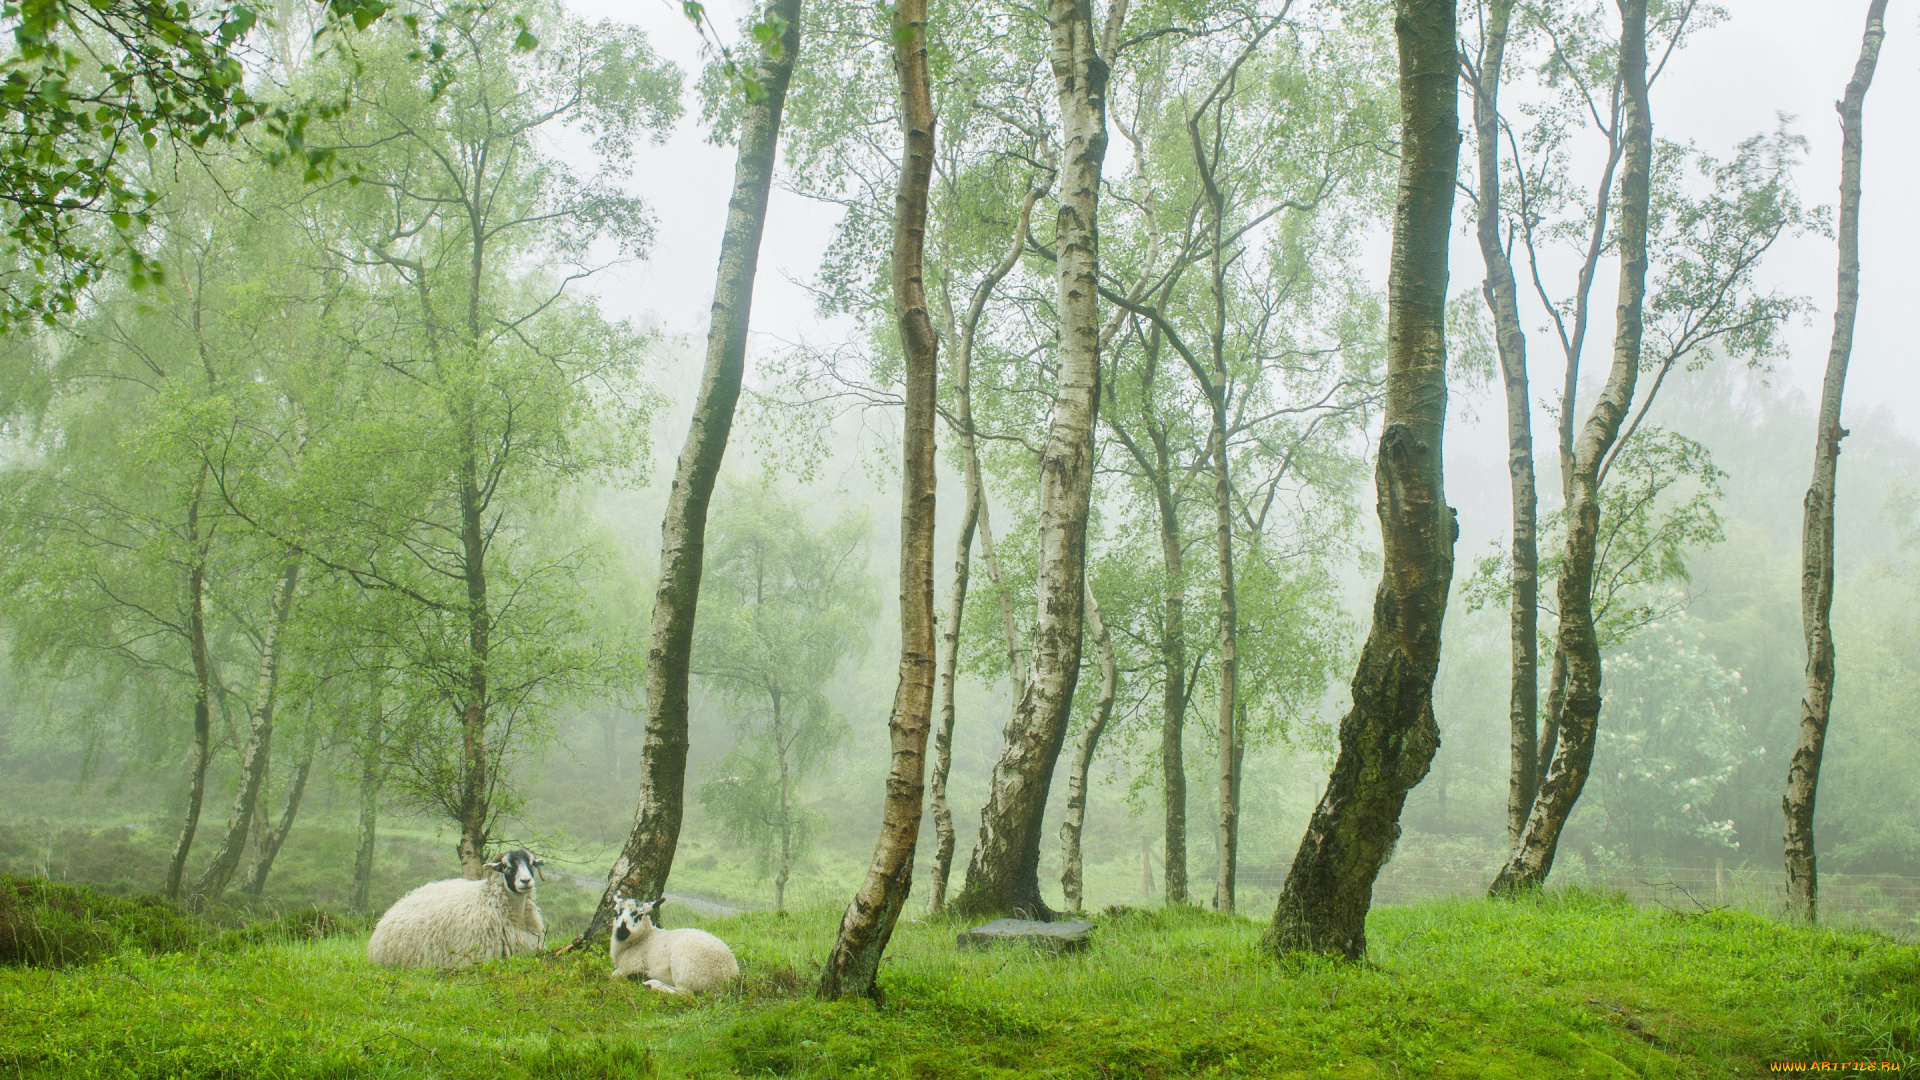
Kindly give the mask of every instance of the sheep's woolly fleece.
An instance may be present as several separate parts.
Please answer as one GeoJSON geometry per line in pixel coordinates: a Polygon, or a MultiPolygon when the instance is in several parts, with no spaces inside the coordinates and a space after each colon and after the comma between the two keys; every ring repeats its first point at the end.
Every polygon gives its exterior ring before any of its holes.
{"type": "Polygon", "coordinates": [[[529,954],[538,951],[544,943],[544,923],[533,897],[535,858],[523,851],[512,852],[489,864],[481,880],[453,879],[424,884],[400,899],[381,918],[368,942],[368,960],[377,965],[396,967],[460,968],[483,960],[529,954]]]}
{"type": "Polygon", "coordinates": [[[641,903],[627,898],[619,898],[610,944],[614,978],[641,978],[653,989],[671,993],[703,993],[726,986],[739,978],[739,967],[730,947],[707,931],[691,928],[661,930],[652,921],[662,902],[641,903]]]}

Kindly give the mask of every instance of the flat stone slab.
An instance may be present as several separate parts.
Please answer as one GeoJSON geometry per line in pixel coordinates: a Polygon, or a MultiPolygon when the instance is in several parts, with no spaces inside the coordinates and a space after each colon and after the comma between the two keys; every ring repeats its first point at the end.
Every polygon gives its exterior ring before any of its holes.
{"type": "Polygon", "coordinates": [[[1093,922],[1082,920],[1046,922],[1009,918],[1002,918],[959,934],[956,942],[962,948],[978,948],[1007,943],[1024,943],[1055,952],[1077,951],[1087,948],[1094,926],[1093,922]]]}

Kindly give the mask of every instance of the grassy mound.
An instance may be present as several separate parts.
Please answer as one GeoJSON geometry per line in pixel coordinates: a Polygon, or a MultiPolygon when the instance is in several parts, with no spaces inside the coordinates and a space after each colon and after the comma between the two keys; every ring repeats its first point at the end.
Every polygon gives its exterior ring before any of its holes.
{"type": "Polygon", "coordinates": [[[73,968],[131,952],[148,956],[204,950],[229,954],[267,945],[318,941],[359,932],[356,924],[319,909],[303,909],[222,931],[222,923],[193,915],[176,903],[152,894],[118,896],[86,886],[52,882],[39,878],[0,876],[0,965],[46,968],[73,968]]]}
{"type": "Polygon", "coordinates": [[[0,971],[0,1075],[28,1077],[316,1077],[432,1075],[443,1078],[729,1076],[958,1078],[1391,1077],[1733,1077],[1766,1073],[1769,1060],[1879,1061],[1920,1067],[1920,948],[1873,935],[1792,927],[1733,912],[1688,915],[1640,910],[1608,896],[1565,894],[1513,902],[1462,901],[1377,911],[1368,924],[1373,955],[1365,965],[1269,956],[1259,949],[1260,923],[1189,911],[1133,911],[1102,918],[1092,948],[1060,957],[1017,948],[958,951],[952,937],[964,925],[941,920],[901,924],[882,974],[887,1001],[819,1003],[809,996],[839,912],[747,915],[705,924],[733,945],[745,976],[737,991],[687,1002],[609,976],[605,954],[514,959],[446,973],[372,968],[357,938],[270,942],[242,952],[118,959],[61,975],[0,971]]]}
{"type": "Polygon", "coordinates": [[[209,936],[204,924],[173,903],[156,896],[117,897],[90,888],[32,878],[0,877],[0,964],[46,967],[68,967],[91,963],[131,948],[150,954],[193,949],[209,936]]]}

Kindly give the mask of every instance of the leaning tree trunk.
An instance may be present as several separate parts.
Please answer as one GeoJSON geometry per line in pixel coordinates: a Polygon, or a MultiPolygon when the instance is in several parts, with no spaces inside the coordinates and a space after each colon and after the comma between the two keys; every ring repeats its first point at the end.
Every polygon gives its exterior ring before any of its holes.
{"type": "Polygon", "coordinates": [[[948,623],[942,636],[939,675],[938,721],[934,735],[935,761],[930,784],[930,805],[935,829],[936,847],[928,907],[929,914],[940,914],[944,908],[946,888],[956,841],[952,812],[947,796],[947,784],[951,766],[959,644],[971,561],[971,546],[979,518],[979,505],[970,484],[956,553],[948,623]]]}
{"type": "Polygon", "coordinates": [[[879,1000],[878,966],[911,889],[914,855],[923,808],[925,753],[931,721],[935,679],[934,630],[935,430],[938,341],[930,318],[923,276],[925,232],[935,149],[934,114],[928,53],[926,0],[900,0],[893,10],[894,63],[899,80],[904,149],[896,193],[891,285],[903,359],[905,398],[900,582],[901,644],[898,687],[889,722],[891,756],[880,834],[866,878],[845,912],[817,989],[823,1000],[862,995],[879,1000]]]}
{"type": "Polygon", "coordinates": [[[1510,849],[1517,846],[1539,785],[1537,502],[1525,336],[1517,306],[1517,284],[1508,251],[1501,241],[1502,200],[1499,160],[1500,118],[1498,96],[1513,0],[1490,0],[1485,15],[1485,34],[1473,89],[1478,172],[1479,209],[1476,233],[1486,271],[1482,292],[1493,320],[1506,397],[1510,479],[1512,584],[1510,602],[1510,751],[1508,829],[1510,849]]]}
{"type": "Polygon", "coordinates": [[[271,747],[282,653],[280,642],[291,613],[300,572],[299,561],[288,562],[272,597],[269,621],[263,632],[256,695],[249,736],[242,763],[242,777],[230,815],[229,826],[221,848],[193,888],[193,902],[196,909],[220,897],[238,868],[251,833],[271,760],[271,747]]]}
{"type": "Polygon", "coordinates": [[[1038,867],[1043,820],[1054,767],[1064,742],[1081,663],[1086,529],[1092,488],[1093,438],[1099,394],[1097,283],[1097,205],[1107,139],[1105,112],[1108,66],[1098,50],[1090,0],[1048,0],[1052,62],[1063,125],[1058,220],[1058,392],[1041,466],[1039,501],[1038,600],[1031,674],[1008,725],[1006,744],[996,764],[966,882],[954,906],[967,915],[1021,911],[1040,918],[1049,914],[1039,890],[1038,867]]]}
{"type": "MultiPolygon", "coordinates": [[[[209,541],[201,535],[199,512],[201,489],[197,484],[187,511],[188,538],[196,545],[197,557],[187,575],[187,636],[195,683],[194,711],[194,754],[184,821],[170,860],[165,894],[171,899],[178,899],[182,888],[186,864],[191,851],[203,805],[211,753],[211,662],[205,627],[205,576],[209,541]]],[[[206,473],[204,465],[200,485],[204,484],[206,473]]]]}
{"type": "Polygon", "coordinates": [[[1375,483],[1383,544],[1383,576],[1376,593],[1372,625],[1351,684],[1352,706],[1340,723],[1338,756],[1284,884],[1265,945],[1276,952],[1300,950],[1358,958],[1366,952],[1365,923],[1374,883],[1400,834],[1399,818],[1407,792],[1425,776],[1440,742],[1431,701],[1458,529],[1443,490],[1442,443],[1447,392],[1445,318],[1448,242],[1459,146],[1455,1],[1395,0],[1402,117],[1401,160],[1388,288],[1388,373],[1375,483]]]}
{"type": "Polygon", "coordinates": [[[1861,50],[1853,75],[1838,106],[1842,119],[1843,149],[1838,238],[1839,260],[1835,322],[1819,413],[1813,475],[1804,503],[1802,588],[1803,629],[1807,645],[1806,692],[1783,804],[1788,908],[1792,915],[1809,923],[1817,921],[1817,864],[1814,823],[1817,788],[1834,687],[1835,655],[1830,622],[1834,583],[1835,498],[1840,441],[1847,433],[1839,423],[1859,296],[1859,209],[1861,193],[1862,111],[1884,35],[1885,0],[1871,0],[1861,50]]]}
{"type": "Polygon", "coordinates": [[[1626,101],[1618,237],[1620,268],[1614,349],[1608,380],[1582,426],[1568,471],[1566,544],[1557,583],[1559,614],[1556,667],[1564,671],[1565,686],[1558,724],[1558,746],[1532,806],[1521,839],[1489,890],[1496,896],[1542,885],[1550,872],[1561,831],[1587,780],[1594,749],[1601,703],[1601,655],[1594,624],[1592,597],[1600,508],[1600,472],[1633,399],[1642,350],[1652,147],[1652,127],[1647,88],[1646,24],[1647,0],[1621,0],[1620,75],[1626,101]]]}
{"type": "Polygon", "coordinates": [[[296,767],[279,822],[268,831],[256,847],[256,855],[243,882],[242,891],[256,897],[262,895],[275,860],[291,829],[302,800],[313,762],[314,748],[311,739],[296,767]]]}
{"type": "Polygon", "coordinates": [[[677,466],[662,527],[662,550],[646,670],[647,709],[641,760],[642,783],[633,828],[611,870],[602,897],[578,945],[605,939],[611,922],[616,894],[653,898],[663,894],[674,857],[684,810],[691,652],[704,555],[704,536],[709,505],[725,452],[742,382],[752,296],[785,98],[799,47],[802,0],[774,0],[767,13],[785,27],[778,54],[760,61],[753,76],[763,91],[743,107],[733,189],[719,258],[705,366],[690,426],[677,466]]]}
{"type": "Polygon", "coordinates": [[[930,796],[937,840],[929,900],[929,913],[938,914],[943,910],[956,842],[953,818],[946,792],[950,768],[960,639],[970,574],[971,548],[977,530],[983,538],[983,549],[1002,609],[1012,681],[1016,695],[1026,679],[1010,599],[1000,584],[999,568],[991,550],[991,531],[987,524],[986,498],[973,427],[970,391],[970,370],[973,345],[988,299],[1024,253],[1032,209],[1051,183],[1031,185],[1016,220],[1014,235],[1004,256],[977,285],[957,334],[953,333],[950,302],[945,306],[950,337],[954,338],[954,425],[961,444],[967,501],[958,538],[948,624],[942,639],[936,753],[930,796]]]}
{"type": "Polygon", "coordinates": [[[1062,887],[1067,909],[1071,914],[1082,911],[1084,882],[1081,844],[1091,764],[1111,716],[1117,684],[1117,666],[1111,641],[1099,610],[1097,600],[1089,583],[1086,593],[1086,614],[1101,671],[1101,680],[1092,718],[1076,744],[1069,777],[1066,813],[1061,826],[1063,857],[1062,887]]]}

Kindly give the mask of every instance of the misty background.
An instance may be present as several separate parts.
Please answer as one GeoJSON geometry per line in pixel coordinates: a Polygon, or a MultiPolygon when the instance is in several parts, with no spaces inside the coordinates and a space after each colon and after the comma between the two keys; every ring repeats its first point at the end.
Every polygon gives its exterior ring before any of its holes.
{"type": "MultiPolygon", "coordinates": [[[[1786,330],[1786,354],[1761,371],[1724,363],[1677,374],[1651,419],[1705,444],[1722,471],[1724,539],[1691,558],[1683,604],[1609,657],[1609,688],[1593,779],[1563,842],[1555,880],[1613,867],[1779,869],[1781,793],[1803,684],[1798,584],[1800,509],[1811,461],[1814,405],[1832,323],[1834,249],[1827,236],[1784,237],[1767,256],[1758,284],[1810,301],[1786,330]]],[[[1920,347],[1905,325],[1920,272],[1920,210],[1905,193],[1920,170],[1920,16],[1900,8],[1892,20],[1867,113],[1861,296],[1841,457],[1835,626],[1840,670],[1820,799],[1821,869],[1838,877],[1920,878],[1920,651],[1913,646],[1920,626],[1920,347]]],[[[787,905],[840,904],[852,891],[871,853],[887,761],[886,718],[894,691],[899,510],[897,418],[886,408],[847,408],[797,446],[769,402],[748,400],[728,453],[722,499],[775,485],[822,528],[849,514],[866,522],[863,640],[832,673],[825,696],[845,735],[798,796],[817,824],[787,890],[787,905]]],[[[656,232],[649,254],[586,282],[607,313],[649,329],[646,380],[664,396],[649,425],[651,462],[639,483],[599,491],[589,510],[616,541],[643,599],[650,598],[666,481],[691,407],[734,151],[708,142],[690,86],[687,111],[663,144],[639,147],[627,189],[650,207],[656,232]]],[[[163,873],[168,835],[183,799],[168,754],[139,753],[121,736],[83,738],[47,722],[49,693],[10,676],[0,718],[0,852],[8,869],[147,889],[163,873]]],[[[1856,12],[1775,0],[1730,0],[1728,22],[1703,32],[1653,94],[1658,132],[1718,155],[1787,119],[1810,146],[1794,175],[1806,203],[1832,205],[1837,182],[1838,124],[1832,107],[1859,46],[1856,12]]],[[[1435,702],[1444,741],[1430,774],[1408,799],[1403,840],[1382,888],[1446,890],[1491,873],[1505,856],[1507,626],[1501,607],[1473,611],[1455,589],[1435,702]]],[[[639,701],[606,699],[568,707],[551,742],[517,765],[530,798],[501,833],[546,853],[556,873],[542,899],[564,914],[586,904],[630,825],[638,785],[639,701]]],[[[1095,767],[1085,835],[1088,905],[1157,903],[1159,808],[1152,777],[1157,717],[1123,709],[1095,767]]],[[[1247,751],[1241,849],[1242,910],[1267,908],[1322,785],[1345,692],[1338,677],[1315,711],[1292,718],[1287,737],[1247,751]]],[[[801,346],[831,348],[859,338],[852,320],[819,314],[815,277],[841,209],[776,186],[761,257],[747,383],[766,391],[760,366],[801,346]]],[[[735,739],[738,705],[696,678],[687,822],[671,885],[677,892],[746,907],[772,906],[773,872],[693,792],[720,773],[735,739]]],[[[1456,585],[1507,529],[1507,471],[1499,386],[1464,378],[1453,389],[1446,444],[1447,493],[1461,520],[1456,585]]],[[[272,893],[341,906],[356,809],[353,777],[337,768],[316,773],[272,893]]],[[[961,859],[970,848],[1010,704],[1005,678],[962,677],[951,788],[961,859]]],[[[389,809],[376,868],[376,907],[421,881],[457,870],[451,830],[389,809]]],[[[690,77],[706,63],[699,37],[673,3],[574,1],[579,16],[633,22],[690,77]]],[[[1356,649],[1379,560],[1368,478],[1341,581],[1356,649]]],[[[1214,859],[1210,758],[1196,722],[1189,731],[1192,880],[1207,882],[1214,859]]],[[[941,612],[962,490],[943,428],[937,561],[941,612]]],[[[1452,292],[1477,290],[1481,262],[1458,207],[1452,292]]],[[[1040,873],[1045,892],[1060,897],[1057,824],[1066,784],[1056,779],[1040,873]]],[[[1387,237],[1376,232],[1364,242],[1371,284],[1384,289],[1387,237]]],[[[1551,415],[1537,402],[1534,427],[1540,451],[1550,449],[1551,415]]],[[[234,768],[229,756],[208,804],[223,807],[234,768]]],[[[749,7],[713,5],[723,30],[749,7]]],[[[1557,486],[1542,465],[1543,502],[1557,502],[1557,486]]],[[[1523,317],[1531,330],[1541,320],[1523,292],[1523,317]]],[[[1611,297],[1610,263],[1595,290],[1611,297]]]]}

